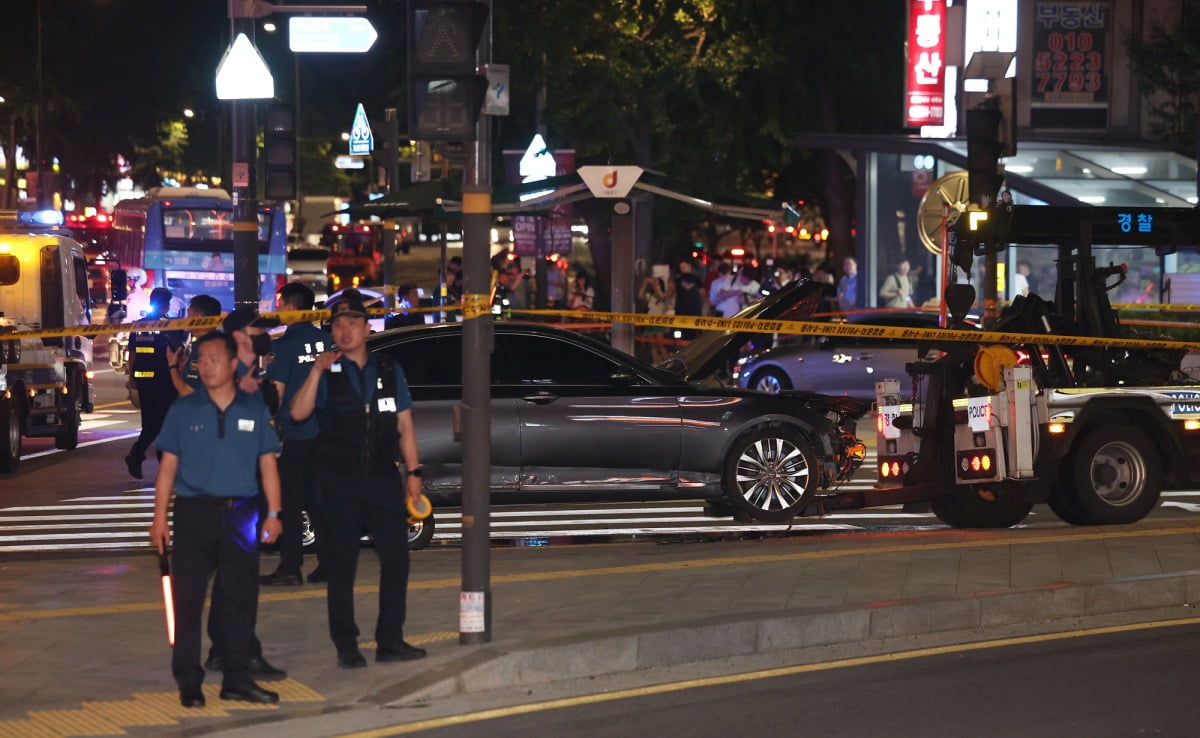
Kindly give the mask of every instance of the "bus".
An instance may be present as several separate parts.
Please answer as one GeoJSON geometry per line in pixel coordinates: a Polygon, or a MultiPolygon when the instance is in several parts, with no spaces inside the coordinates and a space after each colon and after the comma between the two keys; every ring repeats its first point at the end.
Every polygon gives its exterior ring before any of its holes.
{"type": "MultiPolygon", "coordinates": [[[[113,208],[109,249],[123,268],[140,267],[147,273],[146,288],[167,287],[183,305],[196,295],[207,294],[217,298],[226,311],[234,307],[233,201],[225,190],[217,189],[159,187],[150,189],[144,197],[120,201],[113,208]]],[[[287,222],[281,207],[263,207],[258,212],[258,234],[259,310],[266,311],[273,309],[275,293],[286,281],[287,222]]]]}

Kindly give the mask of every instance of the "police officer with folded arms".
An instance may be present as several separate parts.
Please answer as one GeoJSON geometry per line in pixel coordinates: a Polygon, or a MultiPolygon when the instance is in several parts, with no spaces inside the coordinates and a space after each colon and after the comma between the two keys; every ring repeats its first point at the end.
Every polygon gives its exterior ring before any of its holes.
{"type": "Polygon", "coordinates": [[[281,531],[279,478],[274,455],[280,446],[268,409],[259,397],[241,391],[234,382],[237,365],[236,346],[230,335],[213,332],[196,341],[202,388],[177,400],[169,410],[157,443],[163,454],[156,479],[154,516],[149,537],[161,554],[171,542],[167,510],[173,492],[175,496],[172,567],[176,633],[172,670],[183,707],[203,707],[201,651],[201,614],[210,577],[216,572],[213,603],[222,624],[221,660],[224,673],[220,698],[266,704],[278,702],[278,694],[261,688],[251,679],[250,664],[259,568],[258,545],[259,516],[255,498],[259,489],[258,470],[269,513],[262,527],[262,539],[273,542],[281,531]]]}
{"type": "Polygon", "coordinates": [[[425,657],[426,651],[403,641],[409,563],[406,499],[418,505],[422,494],[417,442],[414,431],[411,398],[400,366],[388,358],[370,354],[365,343],[370,330],[364,304],[357,296],[345,296],[331,308],[331,333],[338,350],[318,355],[306,380],[291,402],[292,419],[300,423],[316,412],[319,428],[317,451],[319,468],[318,499],[324,520],[325,554],[323,565],[328,573],[327,600],[330,634],[338,655],[337,664],[345,669],[367,666],[358,648],[358,629],[354,617],[354,581],[363,527],[372,534],[380,561],[379,612],[375,630],[376,662],[406,661],[425,657]],[[408,474],[403,479],[398,465],[402,457],[408,474]]]}

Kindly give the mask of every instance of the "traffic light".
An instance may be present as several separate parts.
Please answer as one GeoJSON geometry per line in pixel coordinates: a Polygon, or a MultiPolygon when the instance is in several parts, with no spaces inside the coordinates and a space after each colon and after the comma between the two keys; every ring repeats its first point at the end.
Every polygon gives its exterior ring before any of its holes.
{"type": "Polygon", "coordinates": [[[1003,177],[998,171],[998,160],[1005,147],[1000,137],[1000,126],[1003,119],[1002,111],[992,106],[986,106],[967,110],[967,129],[969,196],[970,202],[986,208],[995,203],[997,194],[1003,181],[1003,177]]]}
{"type": "Polygon", "coordinates": [[[265,179],[264,184],[264,200],[288,200],[297,198],[297,146],[295,128],[295,112],[293,106],[282,104],[271,104],[267,109],[265,118],[264,147],[265,179]]]}
{"type": "Polygon", "coordinates": [[[462,142],[475,140],[477,123],[488,86],[487,78],[478,73],[477,50],[488,15],[488,4],[477,0],[408,0],[408,112],[409,134],[414,140],[462,142]]]}

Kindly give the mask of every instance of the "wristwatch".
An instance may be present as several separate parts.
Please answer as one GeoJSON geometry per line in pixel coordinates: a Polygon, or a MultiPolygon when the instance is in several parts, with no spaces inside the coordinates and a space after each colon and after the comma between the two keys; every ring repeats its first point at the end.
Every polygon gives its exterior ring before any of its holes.
{"type": "Polygon", "coordinates": [[[280,519],[281,511],[277,511],[271,510],[273,511],[268,511],[267,516],[274,519],[280,519]]]}
{"type": "Polygon", "coordinates": [[[408,469],[407,472],[410,476],[421,477],[422,475],[422,467],[419,466],[412,469],[408,469]]]}

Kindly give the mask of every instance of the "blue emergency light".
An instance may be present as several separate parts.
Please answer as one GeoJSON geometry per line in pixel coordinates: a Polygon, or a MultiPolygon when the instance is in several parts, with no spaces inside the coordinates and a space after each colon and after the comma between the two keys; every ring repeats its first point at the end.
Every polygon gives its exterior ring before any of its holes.
{"type": "Polygon", "coordinates": [[[51,226],[63,226],[64,220],[62,212],[57,210],[38,210],[36,211],[21,211],[17,213],[17,222],[26,225],[51,226]]]}

